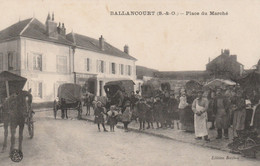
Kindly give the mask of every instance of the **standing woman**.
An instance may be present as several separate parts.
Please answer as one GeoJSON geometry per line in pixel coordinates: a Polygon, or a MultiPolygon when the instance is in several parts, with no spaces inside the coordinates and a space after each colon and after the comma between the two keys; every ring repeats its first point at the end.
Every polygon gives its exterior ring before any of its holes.
{"type": "Polygon", "coordinates": [[[181,91],[181,95],[180,100],[178,107],[179,111],[179,116],[181,125],[181,129],[184,130],[185,130],[186,122],[186,118],[185,109],[188,105],[187,100],[186,93],[185,91],[181,91]]]}
{"type": "Polygon", "coordinates": [[[234,111],[233,120],[233,127],[234,137],[238,137],[239,133],[243,130],[244,130],[245,126],[246,110],[246,106],[245,99],[243,96],[243,94],[242,90],[238,90],[237,93],[237,95],[234,101],[236,103],[233,103],[235,106],[236,107],[234,111]]]}
{"type": "Polygon", "coordinates": [[[125,132],[128,132],[128,125],[131,121],[132,115],[132,111],[130,107],[130,101],[127,100],[125,103],[125,109],[122,113],[122,121],[124,125],[125,132]]]}
{"type": "Polygon", "coordinates": [[[102,108],[102,104],[99,100],[97,103],[97,105],[94,112],[95,118],[94,122],[98,124],[98,129],[100,132],[100,125],[101,123],[104,130],[104,132],[108,132],[107,131],[104,124],[104,119],[105,111],[103,107],[102,108]]]}
{"type": "Polygon", "coordinates": [[[208,108],[208,112],[207,110],[208,116],[208,121],[211,122],[212,125],[211,126],[209,129],[211,130],[215,129],[215,123],[214,125],[215,121],[215,116],[213,112],[213,105],[215,94],[216,93],[212,90],[211,89],[207,97],[209,103],[208,108]]]}
{"type": "Polygon", "coordinates": [[[195,133],[196,139],[202,139],[203,136],[205,140],[206,141],[210,141],[208,137],[207,122],[207,114],[208,104],[208,100],[202,97],[203,91],[198,91],[198,97],[194,100],[192,105],[192,109],[194,113],[194,121],[195,133]]]}

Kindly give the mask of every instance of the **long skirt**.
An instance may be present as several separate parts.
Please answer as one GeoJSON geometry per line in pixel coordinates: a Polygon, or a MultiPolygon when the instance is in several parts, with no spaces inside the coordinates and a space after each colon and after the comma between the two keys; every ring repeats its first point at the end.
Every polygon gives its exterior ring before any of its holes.
{"type": "Polygon", "coordinates": [[[148,123],[152,123],[153,121],[153,112],[149,110],[149,111],[146,112],[146,120],[148,123]]]}
{"type": "Polygon", "coordinates": [[[193,132],[194,130],[194,115],[190,107],[188,107],[184,109],[179,109],[179,114],[181,126],[181,130],[184,130],[189,132],[193,132]]]}
{"type": "Polygon", "coordinates": [[[244,130],[245,125],[246,111],[247,110],[244,109],[240,110],[234,111],[233,124],[233,129],[236,130],[244,130]]]}
{"type": "Polygon", "coordinates": [[[203,114],[199,116],[195,114],[194,115],[194,120],[195,136],[198,137],[202,137],[208,135],[207,124],[207,113],[203,113],[203,114]]]}
{"type": "Polygon", "coordinates": [[[94,123],[104,123],[104,119],[103,115],[98,115],[100,116],[96,116],[94,120],[94,123]]]}

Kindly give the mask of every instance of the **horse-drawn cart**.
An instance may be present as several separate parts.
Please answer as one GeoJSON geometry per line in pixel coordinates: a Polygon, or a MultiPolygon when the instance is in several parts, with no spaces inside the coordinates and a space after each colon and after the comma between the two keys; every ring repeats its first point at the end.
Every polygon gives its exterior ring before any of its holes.
{"type": "Polygon", "coordinates": [[[22,90],[27,80],[27,79],[18,75],[5,71],[0,74],[0,123],[3,123],[4,129],[5,130],[4,135],[5,137],[3,147],[3,151],[5,151],[7,144],[8,125],[10,124],[11,134],[11,140],[15,140],[15,131],[18,125],[19,127],[19,150],[14,149],[14,141],[11,141],[10,156],[13,161],[17,162],[21,161],[23,157],[22,152],[22,139],[24,124],[27,124],[28,128],[28,132],[31,139],[34,135],[34,124],[33,117],[34,113],[31,107],[32,100],[32,96],[30,91],[24,91],[22,90]]]}
{"type": "Polygon", "coordinates": [[[62,112],[62,119],[66,118],[64,117],[68,118],[67,114],[67,110],[73,109],[78,111],[78,119],[81,119],[82,111],[82,89],[80,85],[71,83],[67,83],[60,85],[58,89],[58,96],[57,94],[58,100],[54,100],[54,104],[53,109],[54,113],[54,117],[56,120],[57,112],[60,109],[62,112]]]}

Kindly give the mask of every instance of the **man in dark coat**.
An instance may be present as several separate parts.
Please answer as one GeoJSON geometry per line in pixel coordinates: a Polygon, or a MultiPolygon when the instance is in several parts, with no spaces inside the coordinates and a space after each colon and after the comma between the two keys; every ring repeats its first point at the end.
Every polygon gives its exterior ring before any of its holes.
{"type": "MultiPolygon", "coordinates": [[[[167,104],[167,113],[166,124],[170,126],[169,127],[173,129],[174,128],[174,124],[173,120],[175,120],[179,118],[175,116],[178,116],[177,107],[178,109],[178,102],[174,95],[175,94],[171,94],[167,104]]],[[[178,127],[179,129],[179,126],[178,127]]]]}
{"type": "Polygon", "coordinates": [[[217,135],[216,139],[221,139],[222,137],[222,129],[224,129],[224,135],[225,139],[228,139],[228,130],[230,122],[229,121],[229,106],[227,98],[222,94],[222,89],[218,88],[216,92],[216,96],[214,99],[213,107],[213,111],[215,115],[216,129],[217,127],[218,137],[217,135]]]}
{"type": "Polygon", "coordinates": [[[145,123],[146,117],[146,113],[150,108],[148,104],[147,105],[144,99],[141,99],[137,104],[136,106],[138,114],[138,118],[139,120],[140,126],[139,130],[145,130],[145,123]]]}
{"type": "Polygon", "coordinates": [[[147,104],[149,105],[150,109],[147,110],[146,115],[146,121],[148,125],[147,129],[149,129],[151,126],[153,130],[154,127],[153,126],[154,117],[153,119],[153,110],[154,98],[152,97],[149,99],[147,99],[147,104]]]}
{"type": "Polygon", "coordinates": [[[162,104],[161,100],[159,96],[157,98],[156,96],[156,101],[153,106],[154,112],[154,119],[157,125],[157,128],[162,128],[164,123],[163,112],[163,102],[162,104]],[[160,123],[160,127],[159,125],[160,123]]]}

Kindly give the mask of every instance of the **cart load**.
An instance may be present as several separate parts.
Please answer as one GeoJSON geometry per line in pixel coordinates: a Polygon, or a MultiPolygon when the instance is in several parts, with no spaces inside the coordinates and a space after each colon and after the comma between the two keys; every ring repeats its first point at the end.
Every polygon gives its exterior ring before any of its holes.
{"type": "Polygon", "coordinates": [[[60,109],[62,112],[62,120],[66,115],[66,118],[68,118],[67,114],[67,110],[71,110],[73,109],[78,111],[78,119],[82,118],[81,117],[82,109],[82,102],[81,104],[82,96],[82,89],[80,85],[71,83],[66,83],[59,86],[57,95],[58,99],[54,101],[54,109],[53,107],[54,113],[54,117],[56,120],[57,111],[60,109]]]}
{"type": "Polygon", "coordinates": [[[197,90],[201,90],[203,86],[201,83],[195,80],[191,80],[189,81],[185,84],[185,88],[188,95],[190,95],[197,91],[197,90]]]}
{"type": "Polygon", "coordinates": [[[122,105],[127,98],[130,97],[131,93],[132,92],[134,91],[134,87],[135,83],[131,80],[119,80],[117,81],[111,81],[106,83],[104,87],[104,89],[106,93],[107,97],[111,102],[111,104],[116,104],[120,106],[122,106],[122,105]]]}

